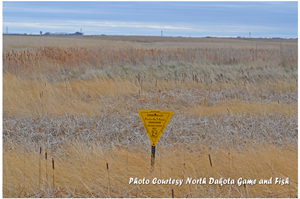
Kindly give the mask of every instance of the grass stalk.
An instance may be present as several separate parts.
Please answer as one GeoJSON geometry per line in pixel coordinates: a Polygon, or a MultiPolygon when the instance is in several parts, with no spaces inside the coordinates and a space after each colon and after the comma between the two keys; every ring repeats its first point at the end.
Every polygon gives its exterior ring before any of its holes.
{"type": "Polygon", "coordinates": [[[41,177],[41,157],[42,147],[40,147],[40,151],[39,155],[38,159],[39,157],[39,181],[38,190],[40,191],[41,177]]]}
{"type": "Polygon", "coordinates": [[[52,162],[53,176],[53,192],[55,189],[55,175],[54,172],[55,174],[54,169],[54,157],[52,157],[52,162]]]}

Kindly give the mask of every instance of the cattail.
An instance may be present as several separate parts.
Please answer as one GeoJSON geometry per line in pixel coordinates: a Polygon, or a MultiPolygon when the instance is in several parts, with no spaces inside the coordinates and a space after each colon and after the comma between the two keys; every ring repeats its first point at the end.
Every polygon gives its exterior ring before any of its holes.
{"type": "Polygon", "coordinates": [[[46,166],[46,183],[48,183],[48,179],[47,166],[47,152],[45,152],[46,166]]]}
{"type": "MultiPolygon", "coordinates": [[[[183,167],[184,171],[183,175],[185,179],[186,173],[186,171],[185,162],[183,162],[183,167]]],[[[185,158],[185,153],[184,155],[184,160],[185,158]]]]}
{"type": "Polygon", "coordinates": [[[53,191],[55,188],[55,184],[54,171],[54,158],[52,158],[52,162],[53,174],[53,191]]]}
{"type": "Polygon", "coordinates": [[[172,198],[174,198],[174,191],[172,187],[172,198]]]}
{"type": "Polygon", "coordinates": [[[109,172],[109,168],[108,163],[106,163],[107,171],[108,175],[109,185],[108,190],[109,196],[110,198],[110,181],[109,172]]]}
{"type": "Polygon", "coordinates": [[[192,79],[193,83],[195,80],[194,75],[192,70],[192,79]]]}

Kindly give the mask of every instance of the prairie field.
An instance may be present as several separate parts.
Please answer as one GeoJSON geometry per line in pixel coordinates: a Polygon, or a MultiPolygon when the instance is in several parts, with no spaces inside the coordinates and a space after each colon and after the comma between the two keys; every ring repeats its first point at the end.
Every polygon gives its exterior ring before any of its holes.
{"type": "Polygon", "coordinates": [[[226,198],[265,197],[298,198],[298,40],[290,39],[220,38],[188,38],[133,36],[13,36],[3,35],[3,155],[3,198],[24,197],[120,197],[135,198],[154,197],[163,198],[176,197],[211,198],[217,197],[226,198]],[[155,165],[151,168],[151,144],[137,110],[162,110],[173,111],[173,115],[156,146],[155,165]],[[183,180],[183,185],[170,184],[160,185],[152,183],[154,179],[169,180],[183,180]],[[150,180],[149,184],[129,183],[132,178],[150,180]],[[192,179],[198,181],[206,179],[206,183],[199,184],[187,183],[192,179]],[[251,180],[257,180],[256,184],[251,184],[251,180]]]}

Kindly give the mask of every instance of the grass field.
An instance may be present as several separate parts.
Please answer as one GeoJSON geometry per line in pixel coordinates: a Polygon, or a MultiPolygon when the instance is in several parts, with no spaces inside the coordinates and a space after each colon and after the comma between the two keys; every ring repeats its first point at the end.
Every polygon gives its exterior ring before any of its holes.
{"type": "Polygon", "coordinates": [[[188,38],[121,36],[3,36],[3,197],[172,197],[172,189],[175,197],[298,197],[298,40],[211,38],[188,38]],[[138,114],[138,110],[167,110],[175,112],[157,144],[154,172],[151,172],[150,160],[151,144],[138,114]],[[129,184],[130,178],[149,179],[177,179],[185,181],[182,186],[172,185],[155,185],[129,184]],[[234,180],[234,184],[209,184],[209,178],[234,180]],[[206,178],[207,183],[199,185],[185,184],[190,178],[197,179],[206,178]],[[255,185],[238,184],[238,178],[257,180],[255,185]],[[287,185],[275,184],[276,178],[290,181],[287,185]],[[258,184],[261,179],[266,180],[265,184],[258,184]],[[266,182],[272,178],[272,185],[266,182]]]}

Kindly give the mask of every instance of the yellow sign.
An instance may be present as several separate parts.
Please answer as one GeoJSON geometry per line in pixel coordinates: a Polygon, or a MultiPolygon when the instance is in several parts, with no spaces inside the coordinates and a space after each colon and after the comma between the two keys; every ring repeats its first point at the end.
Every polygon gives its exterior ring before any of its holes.
{"type": "Polygon", "coordinates": [[[138,112],[140,116],[147,133],[152,144],[152,146],[155,146],[159,139],[161,135],[169,121],[173,113],[172,111],[165,111],[145,110],[139,110],[138,112]]]}

